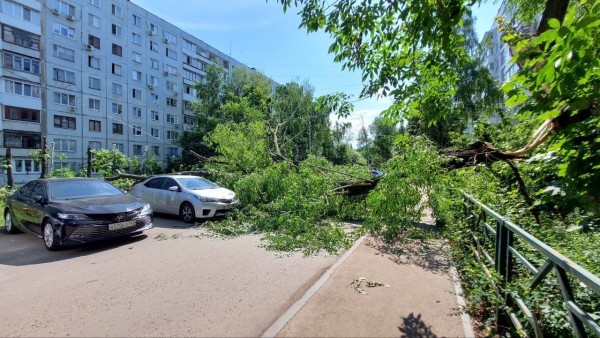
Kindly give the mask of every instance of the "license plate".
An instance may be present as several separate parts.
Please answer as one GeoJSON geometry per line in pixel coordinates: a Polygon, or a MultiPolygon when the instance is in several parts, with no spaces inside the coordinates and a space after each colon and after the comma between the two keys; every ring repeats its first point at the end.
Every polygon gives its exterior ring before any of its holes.
{"type": "Polygon", "coordinates": [[[135,220],[131,220],[133,221],[129,221],[111,224],[108,225],[108,229],[111,230],[117,230],[121,229],[135,226],[136,222],[135,220]]]}

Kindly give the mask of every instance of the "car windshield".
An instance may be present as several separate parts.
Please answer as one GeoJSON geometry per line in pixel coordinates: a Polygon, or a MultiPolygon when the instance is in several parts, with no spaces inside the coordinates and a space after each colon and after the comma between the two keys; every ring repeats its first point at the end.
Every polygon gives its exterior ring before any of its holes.
{"type": "Polygon", "coordinates": [[[194,190],[196,190],[217,188],[219,187],[215,184],[209,181],[202,178],[177,178],[177,179],[181,185],[187,189],[194,190]]]}
{"type": "Polygon", "coordinates": [[[76,180],[72,181],[68,181],[50,182],[50,190],[52,199],[64,200],[65,199],[73,199],[93,197],[123,195],[123,192],[111,184],[104,181],[84,180],[76,180]]]}

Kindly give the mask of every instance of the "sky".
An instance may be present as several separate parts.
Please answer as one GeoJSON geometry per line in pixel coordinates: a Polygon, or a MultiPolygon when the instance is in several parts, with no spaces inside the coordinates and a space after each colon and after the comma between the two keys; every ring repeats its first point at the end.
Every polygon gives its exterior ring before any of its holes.
{"type": "MultiPolygon", "coordinates": [[[[354,102],[354,112],[343,122],[351,122],[354,138],[363,125],[368,126],[377,115],[391,104],[390,98],[370,98],[358,100],[362,85],[360,72],[342,71],[341,64],[333,62],[333,55],[328,53],[328,49],[333,40],[327,34],[320,32],[307,34],[306,29],[299,29],[300,19],[297,8],[290,8],[285,14],[281,5],[274,0],[184,0],[170,1],[148,0],[132,0],[132,2],[186,31],[246,65],[255,68],[281,85],[292,81],[303,83],[308,82],[314,89],[314,97],[337,92],[344,92],[351,95],[354,102]]],[[[487,0],[487,2],[475,7],[476,29],[480,39],[486,31],[490,29],[499,5],[498,0],[487,0]]],[[[336,121],[337,117],[331,116],[332,123],[336,121]]]]}

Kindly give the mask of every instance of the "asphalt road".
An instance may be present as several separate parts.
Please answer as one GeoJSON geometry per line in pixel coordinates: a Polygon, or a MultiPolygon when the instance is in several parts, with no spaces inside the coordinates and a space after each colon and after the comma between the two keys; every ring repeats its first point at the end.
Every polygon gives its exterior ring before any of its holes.
{"type": "Polygon", "coordinates": [[[225,240],[203,236],[202,229],[189,228],[177,219],[155,217],[155,228],[137,237],[114,240],[52,252],[46,250],[41,239],[25,234],[10,235],[0,231],[0,336],[249,336],[259,336],[292,304],[336,261],[337,257],[324,256],[305,258],[300,254],[284,255],[260,249],[260,236],[251,235],[225,240]]]}

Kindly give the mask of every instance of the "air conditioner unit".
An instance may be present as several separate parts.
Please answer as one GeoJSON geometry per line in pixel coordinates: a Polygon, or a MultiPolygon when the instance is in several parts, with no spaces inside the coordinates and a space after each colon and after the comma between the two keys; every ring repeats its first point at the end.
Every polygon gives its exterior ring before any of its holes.
{"type": "Polygon", "coordinates": [[[149,36],[153,36],[154,34],[155,33],[151,30],[148,30],[148,34],[149,36]]]}
{"type": "Polygon", "coordinates": [[[154,85],[150,84],[148,84],[148,88],[151,90],[155,89],[154,88],[154,85]]]}
{"type": "Polygon", "coordinates": [[[72,15],[68,15],[66,18],[68,19],[66,20],[73,21],[75,20],[75,17],[72,15]]]}
{"type": "Polygon", "coordinates": [[[52,13],[55,15],[59,15],[60,14],[59,10],[55,8],[56,9],[52,9],[52,13]]]}
{"type": "Polygon", "coordinates": [[[74,106],[69,106],[69,110],[73,112],[76,111],[76,107],[74,106]]]}
{"type": "Polygon", "coordinates": [[[93,51],[94,47],[92,45],[88,44],[85,45],[86,50],[91,51],[93,51]]]}
{"type": "Polygon", "coordinates": [[[169,74],[169,72],[167,71],[165,71],[163,72],[164,76],[168,76],[169,74]]]}
{"type": "Polygon", "coordinates": [[[166,38],[165,37],[164,42],[165,44],[169,44],[169,40],[166,38]]]}

